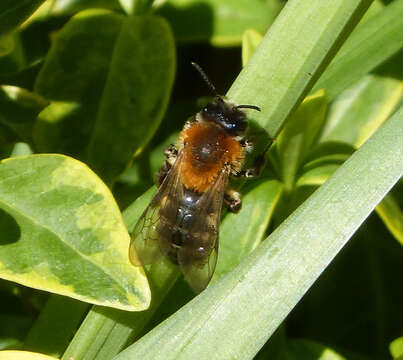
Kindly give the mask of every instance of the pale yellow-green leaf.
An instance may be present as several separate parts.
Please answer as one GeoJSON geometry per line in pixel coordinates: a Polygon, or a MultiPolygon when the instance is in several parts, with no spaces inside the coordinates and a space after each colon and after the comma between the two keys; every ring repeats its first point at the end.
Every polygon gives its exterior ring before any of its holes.
{"type": "Polygon", "coordinates": [[[49,356],[43,354],[25,351],[11,350],[6,350],[4,351],[0,351],[0,360],[56,360],[56,358],[49,356]]]}
{"type": "Polygon", "coordinates": [[[87,302],[133,311],[146,309],[150,301],[150,292],[146,278],[142,270],[131,265],[128,259],[129,236],[114,198],[103,182],[84,164],[74,159],[60,155],[50,155],[43,154],[16,157],[0,161],[0,277],[32,287],[72,297],[87,302]]]}

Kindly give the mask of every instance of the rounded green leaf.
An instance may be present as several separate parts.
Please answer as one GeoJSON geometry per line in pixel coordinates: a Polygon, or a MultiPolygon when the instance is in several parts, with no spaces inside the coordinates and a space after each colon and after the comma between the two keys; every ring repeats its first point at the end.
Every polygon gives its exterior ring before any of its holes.
{"type": "Polygon", "coordinates": [[[105,179],[110,182],[125,169],[135,153],[140,152],[155,132],[166,109],[174,77],[175,57],[173,39],[168,25],[164,19],[154,16],[136,16],[128,17],[103,10],[87,10],[73,17],[59,33],[36,82],[36,91],[53,101],[49,109],[41,114],[35,132],[35,138],[40,150],[46,152],[60,152],[73,155],[89,162],[90,166],[105,179]]]}
{"type": "Polygon", "coordinates": [[[79,161],[60,155],[32,155],[3,160],[0,164],[0,277],[32,287],[76,298],[87,302],[129,310],[143,310],[149,306],[150,294],[147,281],[142,270],[131,265],[128,259],[129,236],[124,225],[120,212],[109,190],[92,171],[79,161]]]}
{"type": "Polygon", "coordinates": [[[281,8],[281,3],[277,0],[273,1],[243,0],[171,0],[163,3],[157,10],[157,13],[165,17],[171,25],[176,39],[181,42],[191,42],[208,41],[217,46],[232,46],[239,45],[245,30],[252,28],[264,34],[274,20],[281,8]]]}

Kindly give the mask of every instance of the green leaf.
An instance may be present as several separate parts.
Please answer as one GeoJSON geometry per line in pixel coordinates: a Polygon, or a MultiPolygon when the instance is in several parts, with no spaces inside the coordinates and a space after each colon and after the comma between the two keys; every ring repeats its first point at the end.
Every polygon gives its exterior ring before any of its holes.
{"type": "Polygon", "coordinates": [[[375,131],[382,123],[388,119],[398,104],[403,94],[403,82],[391,78],[387,78],[371,75],[367,75],[354,86],[346,90],[334,100],[329,110],[329,114],[320,138],[320,142],[341,142],[349,144],[356,148],[362,145],[375,131]]]}
{"type": "Polygon", "coordinates": [[[31,155],[33,152],[29,145],[25,143],[21,142],[17,142],[14,146],[10,155],[10,157],[21,156],[31,155]]]}
{"type": "Polygon", "coordinates": [[[297,187],[304,186],[319,186],[326,182],[331,175],[339,168],[340,164],[323,164],[325,165],[320,165],[311,169],[305,172],[298,178],[296,185],[297,187]]]}
{"type": "Polygon", "coordinates": [[[17,339],[13,338],[0,338],[0,350],[3,350],[11,348],[17,348],[20,346],[20,342],[17,339]]]}
{"type": "Polygon", "coordinates": [[[45,0],[2,0],[0,6],[0,37],[10,32],[17,27],[33,13],[40,5],[45,0]]]}
{"type": "Polygon", "coordinates": [[[320,131],[324,122],[327,108],[327,99],[323,90],[317,93],[307,97],[291,117],[283,130],[280,134],[276,141],[281,171],[281,177],[286,190],[289,191],[294,187],[298,171],[299,171],[320,131]]]}
{"type": "Polygon", "coordinates": [[[12,34],[10,35],[8,35],[0,37],[0,57],[2,57],[10,53],[14,48],[14,38],[12,34]]]}
{"type": "Polygon", "coordinates": [[[74,155],[89,162],[90,166],[110,184],[125,168],[135,154],[141,151],[155,132],[165,111],[173,82],[175,61],[173,41],[169,27],[163,19],[153,16],[127,17],[100,10],[83,11],[74,17],[60,32],[38,77],[36,84],[36,91],[54,102],[40,116],[35,136],[39,149],[46,152],[60,152],[74,155]]]}
{"type": "Polygon", "coordinates": [[[403,337],[400,337],[396,339],[390,344],[390,352],[393,357],[393,359],[400,360],[402,359],[403,355],[403,337]]]}
{"type": "Polygon", "coordinates": [[[262,112],[248,112],[248,117],[256,121],[273,137],[279,132],[286,118],[292,113],[307,94],[315,81],[324,70],[341,45],[370,4],[371,0],[337,1],[300,1],[287,2],[276,22],[269,30],[258,49],[243,70],[227,94],[230,99],[238,103],[258,105],[262,112]]]}
{"type": "Polygon", "coordinates": [[[150,298],[149,288],[143,272],[129,263],[127,252],[129,237],[124,225],[118,208],[110,192],[97,176],[83,164],[73,159],[59,155],[33,155],[3,160],[0,164],[0,196],[1,220],[0,277],[32,287],[72,297],[87,302],[129,310],[142,310],[148,307],[150,298]]]}
{"type": "Polygon", "coordinates": [[[31,328],[24,342],[24,349],[39,352],[53,356],[60,357],[63,353],[70,341],[72,336],[82,321],[83,317],[88,310],[89,304],[70,298],[64,296],[52,295],[49,299],[31,328]]]}
{"type": "Polygon", "coordinates": [[[378,214],[386,226],[394,237],[403,245],[403,212],[400,207],[398,202],[392,194],[388,194],[383,200],[376,208],[378,214]]]}
{"type": "Polygon", "coordinates": [[[7,350],[5,351],[0,351],[0,360],[57,360],[56,358],[42,354],[32,352],[24,351],[11,350],[7,350]]]}
{"type": "Polygon", "coordinates": [[[313,91],[323,88],[325,89],[330,99],[334,99],[339,94],[362,78],[365,75],[398,52],[403,48],[403,23],[401,20],[403,16],[403,1],[393,1],[392,3],[362,24],[360,24],[345,43],[324,74],[314,86],[313,91]]]}
{"type": "Polygon", "coordinates": [[[242,37],[242,66],[244,67],[247,63],[255,51],[256,49],[263,39],[263,37],[260,33],[253,29],[249,29],[244,32],[244,33],[242,37]]]}
{"type": "Polygon", "coordinates": [[[342,356],[332,349],[323,345],[319,343],[307,340],[293,340],[287,341],[287,345],[285,348],[284,360],[348,360],[342,356]]]}
{"type": "Polygon", "coordinates": [[[264,34],[274,20],[281,8],[281,3],[277,0],[272,1],[244,0],[189,0],[185,1],[181,0],[170,0],[165,2],[157,8],[156,13],[166,18],[169,22],[173,29],[174,34],[177,41],[186,43],[193,42],[208,41],[214,45],[219,46],[235,46],[241,43],[242,36],[245,30],[252,28],[264,34]]]}
{"type": "Polygon", "coordinates": [[[53,1],[51,11],[52,15],[60,16],[63,15],[71,15],[83,10],[97,8],[101,8],[118,11],[121,11],[122,9],[119,3],[119,0],[64,0],[62,1],[53,1]]]}
{"type": "Polygon", "coordinates": [[[258,246],[263,239],[275,207],[281,195],[282,189],[282,184],[276,180],[263,179],[257,182],[254,182],[242,188],[243,197],[242,200],[242,207],[239,214],[229,213],[225,216],[220,228],[219,253],[217,265],[212,281],[217,280],[227,273],[231,271],[250,253],[258,246]]]}
{"type": "Polygon", "coordinates": [[[153,2],[153,0],[119,0],[120,6],[124,9],[127,14],[141,14],[148,11],[150,8],[153,2]]]}
{"type": "Polygon", "coordinates": [[[196,357],[200,359],[227,359],[234,358],[251,359],[285,318],[329,263],[391,188],[403,174],[403,107],[375,133],[338,171],[283,223],[250,255],[232,272],[214,284],[164,322],[117,356],[115,360],[139,358],[144,359],[187,359],[196,357]]]}
{"type": "Polygon", "coordinates": [[[32,130],[36,117],[40,112],[48,103],[45,99],[35,94],[24,89],[12,86],[0,86],[0,126],[7,128],[12,136],[9,140],[17,140],[31,142],[31,136],[32,130]]]}

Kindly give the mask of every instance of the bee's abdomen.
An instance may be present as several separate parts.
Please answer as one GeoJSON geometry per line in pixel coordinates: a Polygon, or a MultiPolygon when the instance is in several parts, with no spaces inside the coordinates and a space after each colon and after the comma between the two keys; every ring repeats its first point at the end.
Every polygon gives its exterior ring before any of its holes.
{"type": "Polygon", "coordinates": [[[184,197],[180,201],[179,205],[175,213],[169,213],[169,205],[160,211],[160,221],[157,230],[161,239],[163,239],[162,243],[164,247],[163,251],[173,263],[178,264],[179,262],[178,256],[181,249],[186,249],[186,258],[182,257],[181,261],[188,261],[189,263],[197,261],[203,261],[203,259],[208,257],[209,253],[207,244],[203,244],[202,237],[195,236],[192,232],[197,216],[195,213],[201,194],[185,189],[184,197]]]}

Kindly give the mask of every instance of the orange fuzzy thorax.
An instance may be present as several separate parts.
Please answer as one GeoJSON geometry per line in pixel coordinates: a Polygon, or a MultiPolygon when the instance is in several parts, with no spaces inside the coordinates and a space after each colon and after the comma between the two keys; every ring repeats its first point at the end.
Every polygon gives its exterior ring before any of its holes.
{"type": "Polygon", "coordinates": [[[180,172],[181,180],[185,187],[197,192],[203,193],[213,184],[215,179],[224,166],[229,165],[233,172],[240,169],[244,158],[243,148],[239,142],[227,134],[224,130],[213,124],[205,123],[195,123],[188,128],[182,131],[180,135],[180,140],[184,147],[184,157],[180,172]]]}

